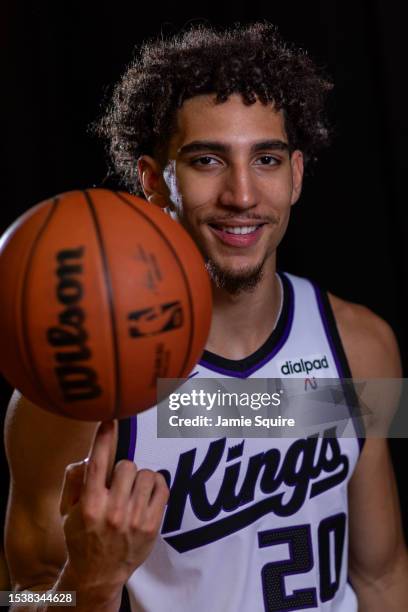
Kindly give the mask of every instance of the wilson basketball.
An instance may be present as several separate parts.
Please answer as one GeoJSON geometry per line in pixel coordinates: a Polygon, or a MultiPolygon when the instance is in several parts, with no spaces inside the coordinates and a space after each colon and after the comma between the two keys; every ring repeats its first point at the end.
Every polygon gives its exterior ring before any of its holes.
{"type": "Polygon", "coordinates": [[[201,256],[192,240],[182,227],[157,207],[131,195],[98,189],[65,193],[31,208],[8,229],[0,240],[0,368],[7,380],[30,400],[49,411],[80,420],[101,420],[126,417],[146,409],[157,402],[156,383],[158,378],[182,378],[187,376],[200,357],[207,338],[211,316],[211,292],[209,279],[201,256]]]}

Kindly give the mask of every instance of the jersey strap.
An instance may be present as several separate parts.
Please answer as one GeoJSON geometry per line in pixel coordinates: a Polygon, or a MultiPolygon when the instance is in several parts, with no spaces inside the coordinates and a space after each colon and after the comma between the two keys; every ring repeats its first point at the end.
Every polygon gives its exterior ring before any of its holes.
{"type": "Polygon", "coordinates": [[[329,344],[331,348],[338,372],[340,378],[351,378],[351,372],[340,337],[337,326],[327,292],[323,291],[314,283],[313,284],[319,311],[329,344]]]}
{"type": "MultiPolygon", "coordinates": [[[[325,331],[339,375],[339,379],[352,379],[352,374],[350,368],[339,333],[332,308],[327,293],[320,288],[317,284],[313,283],[320,315],[325,331]]],[[[359,446],[361,452],[365,442],[365,432],[358,397],[353,385],[349,384],[343,384],[343,389],[351,414],[358,439],[359,446]]]]}

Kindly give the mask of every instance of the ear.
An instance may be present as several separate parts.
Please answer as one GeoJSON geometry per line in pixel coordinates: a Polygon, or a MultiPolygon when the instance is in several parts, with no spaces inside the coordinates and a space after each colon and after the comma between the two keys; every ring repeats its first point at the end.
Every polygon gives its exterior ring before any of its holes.
{"type": "Polygon", "coordinates": [[[157,160],[148,155],[144,155],[139,158],[137,163],[139,178],[145,196],[148,201],[162,208],[168,208],[173,209],[173,206],[170,200],[167,186],[163,179],[161,167],[157,160]]]}
{"type": "Polygon", "coordinates": [[[301,194],[302,188],[304,168],[304,162],[303,153],[299,150],[295,150],[291,156],[292,178],[293,183],[292,190],[291,205],[294,205],[298,200],[301,194]]]}

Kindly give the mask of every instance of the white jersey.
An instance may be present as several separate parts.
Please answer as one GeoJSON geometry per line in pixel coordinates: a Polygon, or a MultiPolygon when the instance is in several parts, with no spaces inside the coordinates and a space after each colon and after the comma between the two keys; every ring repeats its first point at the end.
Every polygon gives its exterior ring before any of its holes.
{"type": "MultiPolygon", "coordinates": [[[[279,612],[305,609],[342,612],[357,612],[357,599],[348,578],[348,518],[347,485],[359,456],[362,439],[358,437],[339,438],[309,437],[300,439],[276,438],[157,438],[157,409],[153,408],[137,416],[120,422],[117,459],[127,457],[141,467],[162,471],[168,481],[171,492],[160,533],[150,556],[132,575],[124,590],[121,610],[152,612],[279,612]]],[[[327,296],[308,280],[280,273],[283,289],[283,304],[275,329],[263,345],[253,355],[241,360],[230,360],[206,351],[191,374],[200,377],[280,378],[289,377],[349,378],[350,373],[327,296]]]]}

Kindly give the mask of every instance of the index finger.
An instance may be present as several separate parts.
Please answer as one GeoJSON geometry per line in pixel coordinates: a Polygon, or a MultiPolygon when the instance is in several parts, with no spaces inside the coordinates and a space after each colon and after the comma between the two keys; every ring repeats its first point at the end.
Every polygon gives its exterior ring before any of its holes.
{"type": "Polygon", "coordinates": [[[105,489],[111,473],[114,453],[114,421],[105,421],[100,424],[97,430],[88,460],[84,484],[84,493],[88,492],[91,493],[105,489]]]}

